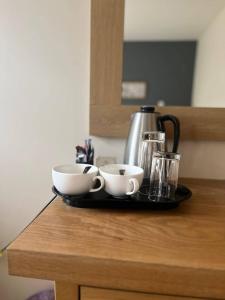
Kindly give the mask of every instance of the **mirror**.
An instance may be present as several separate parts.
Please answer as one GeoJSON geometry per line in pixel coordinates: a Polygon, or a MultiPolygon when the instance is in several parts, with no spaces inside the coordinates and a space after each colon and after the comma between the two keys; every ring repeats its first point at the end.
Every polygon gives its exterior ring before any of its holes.
{"type": "Polygon", "coordinates": [[[125,15],[123,61],[122,98],[122,105],[144,105],[172,106],[225,107],[225,0],[125,0],[125,15]]]}
{"type": "MultiPolygon", "coordinates": [[[[91,0],[91,41],[90,102],[90,134],[96,136],[119,138],[127,138],[130,122],[131,114],[137,111],[139,105],[122,105],[121,100],[122,65],[124,29],[124,16],[125,0],[91,0]]],[[[202,140],[213,141],[225,141],[225,108],[218,108],[182,106],[173,106],[157,107],[157,111],[163,114],[172,114],[179,118],[181,125],[181,136],[183,140],[187,140],[198,141],[202,140]]],[[[220,95],[216,93],[213,95],[207,95],[208,105],[215,106],[219,106],[218,100],[220,95]]],[[[212,86],[219,81],[221,88],[224,81],[224,76],[214,71],[212,86]]],[[[224,50],[216,56],[220,61],[221,65],[224,64],[224,50]]],[[[201,3],[209,2],[213,5],[216,0],[202,0],[201,3]]],[[[195,2],[201,0],[187,0],[188,3],[195,2]]],[[[221,44],[224,43],[224,36],[221,36],[221,44]]],[[[171,1],[173,0],[164,0],[164,4],[171,1]]],[[[185,0],[177,0],[178,3],[185,0]]],[[[215,47],[219,50],[223,47],[215,47]]],[[[144,1],[140,0],[139,3],[144,3],[144,1]]],[[[222,103],[225,99],[221,97],[222,103]]],[[[212,47],[216,44],[212,42],[212,47]]],[[[217,93],[217,88],[213,90],[217,93]]],[[[220,7],[221,12],[223,6],[220,7]]],[[[225,70],[225,67],[220,70],[225,70]]],[[[137,94],[140,95],[140,90],[137,94]]],[[[144,0],[150,2],[151,0],[144,0]]],[[[163,0],[156,0],[158,2],[163,0]]],[[[207,104],[200,104],[205,106],[207,104]]]]}

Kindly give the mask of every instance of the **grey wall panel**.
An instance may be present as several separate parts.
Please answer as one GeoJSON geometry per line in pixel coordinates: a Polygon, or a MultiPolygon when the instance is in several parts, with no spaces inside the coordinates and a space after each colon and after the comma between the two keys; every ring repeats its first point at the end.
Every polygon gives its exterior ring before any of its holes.
{"type": "Polygon", "coordinates": [[[124,42],[124,49],[123,72],[123,81],[147,81],[148,90],[146,99],[140,100],[122,99],[122,104],[156,104],[157,100],[162,99],[166,102],[166,105],[191,105],[192,86],[194,69],[196,48],[196,41],[171,41],[167,42],[124,42]]]}

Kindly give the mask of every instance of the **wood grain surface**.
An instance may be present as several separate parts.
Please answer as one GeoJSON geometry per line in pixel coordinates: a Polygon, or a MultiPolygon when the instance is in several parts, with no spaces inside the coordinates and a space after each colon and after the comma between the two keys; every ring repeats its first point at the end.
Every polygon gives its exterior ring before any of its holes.
{"type": "Polygon", "coordinates": [[[55,300],[79,300],[79,288],[77,285],[65,282],[60,281],[56,281],[58,282],[55,282],[55,300]]]}
{"type": "MultiPolygon", "coordinates": [[[[131,113],[139,110],[139,106],[129,106],[121,104],[123,51],[124,12],[124,0],[91,0],[91,64],[90,87],[90,126],[89,130],[91,135],[108,137],[125,138],[127,137],[131,113]]],[[[196,140],[225,141],[225,108],[217,108],[179,107],[170,106],[156,109],[163,114],[173,114],[179,118],[181,123],[181,139],[186,140],[196,140]]]]}
{"type": "MultiPolygon", "coordinates": [[[[179,118],[181,125],[181,140],[196,140],[221,141],[225,141],[225,108],[214,108],[180,107],[160,107],[155,110],[158,111],[162,114],[173,114],[179,118]]],[[[107,136],[117,138],[127,138],[132,113],[139,111],[139,106],[112,106],[91,105],[90,112],[90,134],[98,136],[107,136]]],[[[168,136],[171,136],[170,131],[168,136]]]]}
{"type": "MultiPolygon", "coordinates": [[[[116,290],[104,289],[85,287],[81,287],[80,300],[185,300],[185,297],[169,296],[159,295],[142,293],[130,292],[116,290]]],[[[196,299],[196,300],[201,298],[192,298],[188,297],[188,300],[196,299]]]]}
{"type": "Polygon", "coordinates": [[[225,299],[225,181],[190,179],[182,180],[193,192],[192,198],[183,203],[179,208],[168,211],[144,211],[81,209],[69,207],[58,198],[26,229],[8,249],[9,273],[14,275],[72,282],[82,285],[156,293],[161,294],[220,299],[225,299]]]}
{"type": "Polygon", "coordinates": [[[90,89],[90,100],[91,104],[97,104],[101,105],[110,104],[120,104],[121,100],[122,65],[123,46],[121,42],[123,39],[124,23],[124,0],[91,0],[91,44],[90,89]]]}

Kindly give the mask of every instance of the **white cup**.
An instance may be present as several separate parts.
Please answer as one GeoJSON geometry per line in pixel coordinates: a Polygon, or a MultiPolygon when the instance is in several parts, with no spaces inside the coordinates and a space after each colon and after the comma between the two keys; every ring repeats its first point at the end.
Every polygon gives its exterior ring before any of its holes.
{"type": "Polygon", "coordinates": [[[142,168],[135,166],[128,165],[122,164],[110,164],[99,168],[100,175],[104,178],[105,184],[105,191],[115,197],[122,197],[126,195],[131,195],[137,192],[139,189],[141,185],[143,180],[144,172],[142,168]],[[125,171],[124,175],[120,175],[120,170],[125,170],[125,171]]]}
{"type": "Polygon", "coordinates": [[[60,193],[70,195],[79,195],[84,194],[90,192],[96,192],[104,187],[104,180],[101,176],[97,176],[98,170],[97,166],[93,166],[86,164],[72,164],[70,165],[61,165],[57,166],[52,169],[52,177],[53,183],[55,187],[60,193]],[[94,189],[93,187],[97,179],[101,183],[100,187],[94,189]],[[82,173],[87,166],[91,166],[91,169],[85,174],[82,173]]]}

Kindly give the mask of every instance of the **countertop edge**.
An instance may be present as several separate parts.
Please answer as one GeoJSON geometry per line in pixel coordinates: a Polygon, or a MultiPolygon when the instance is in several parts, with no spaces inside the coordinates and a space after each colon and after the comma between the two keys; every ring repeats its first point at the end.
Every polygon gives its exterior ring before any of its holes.
{"type": "Polygon", "coordinates": [[[111,260],[93,257],[70,256],[29,251],[23,251],[10,248],[7,250],[9,269],[9,274],[12,275],[50,280],[57,280],[71,282],[80,285],[93,286],[114,289],[118,289],[141,292],[167,294],[194,297],[204,297],[218,299],[225,299],[225,271],[222,270],[196,269],[185,267],[160,265],[125,261],[111,260]]]}

